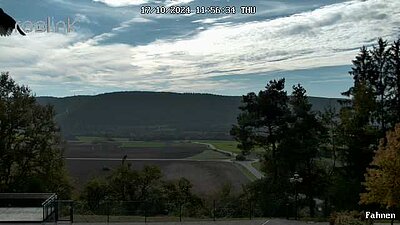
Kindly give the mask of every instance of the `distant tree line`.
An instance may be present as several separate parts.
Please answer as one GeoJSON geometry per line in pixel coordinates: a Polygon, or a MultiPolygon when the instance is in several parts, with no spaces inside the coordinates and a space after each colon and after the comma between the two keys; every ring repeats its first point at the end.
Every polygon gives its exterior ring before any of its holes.
{"type": "MultiPolygon", "coordinates": [[[[73,140],[77,136],[107,136],[129,138],[133,140],[197,140],[201,139],[208,140],[232,140],[229,131],[239,112],[238,107],[241,101],[241,96],[223,96],[200,94],[188,94],[145,92],[118,92],[91,96],[77,96],[61,98],[45,97],[37,97],[37,101],[42,105],[53,104],[56,111],[56,122],[60,126],[63,137],[68,140],[73,140]]],[[[313,105],[313,111],[322,111],[326,105],[334,105],[339,107],[336,99],[313,97],[308,98],[313,105]]]]}

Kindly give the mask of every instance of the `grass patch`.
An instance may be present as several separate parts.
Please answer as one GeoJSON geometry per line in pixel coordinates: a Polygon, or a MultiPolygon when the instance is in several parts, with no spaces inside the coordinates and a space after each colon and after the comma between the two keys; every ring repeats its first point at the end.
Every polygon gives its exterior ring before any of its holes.
{"type": "MultiPolygon", "coordinates": [[[[237,148],[238,143],[237,141],[221,140],[193,140],[193,142],[205,143],[213,145],[215,148],[233,153],[238,154],[242,153],[241,152],[241,150],[237,148]]],[[[253,152],[258,153],[262,153],[264,152],[262,148],[255,148],[253,151],[253,152]]]]}
{"type": "Polygon", "coordinates": [[[144,147],[163,148],[184,147],[188,147],[199,146],[192,143],[179,141],[123,141],[119,142],[120,146],[120,147],[124,148],[137,147],[144,147]]]}
{"type": "Polygon", "coordinates": [[[250,181],[254,181],[257,180],[257,177],[256,177],[248,170],[243,166],[242,165],[238,163],[234,163],[235,166],[247,177],[250,181]]]}
{"type": "Polygon", "coordinates": [[[151,147],[158,148],[165,147],[168,145],[164,142],[150,141],[123,141],[125,142],[120,142],[120,147],[124,148],[137,147],[151,147]]]}
{"type": "Polygon", "coordinates": [[[88,143],[99,142],[108,142],[112,141],[119,142],[129,141],[129,138],[118,138],[112,137],[114,138],[108,137],[90,136],[77,136],[76,139],[80,142],[88,143]]]}
{"type": "Polygon", "coordinates": [[[129,138],[112,138],[113,141],[120,142],[125,142],[129,141],[129,138]]]}
{"type": "Polygon", "coordinates": [[[227,159],[231,158],[221,153],[211,150],[206,150],[201,153],[190,157],[188,157],[188,159],[203,160],[217,160],[227,159]]]}
{"type": "Polygon", "coordinates": [[[239,144],[235,141],[221,140],[194,140],[197,142],[203,143],[207,143],[212,145],[216,148],[222,150],[238,154],[241,153],[241,150],[237,148],[237,144],[239,144]]]}
{"type": "Polygon", "coordinates": [[[81,142],[87,143],[98,142],[103,141],[107,141],[107,138],[103,137],[87,136],[77,136],[76,139],[81,142]]]}
{"type": "Polygon", "coordinates": [[[114,142],[123,148],[138,147],[152,147],[157,148],[170,147],[174,147],[183,146],[194,145],[192,144],[187,142],[181,141],[130,141],[129,138],[106,137],[96,136],[77,136],[76,138],[78,142],[86,143],[91,144],[97,142],[97,143],[104,142],[114,142]]]}
{"type": "Polygon", "coordinates": [[[156,147],[161,148],[159,147],[179,146],[183,146],[187,145],[187,143],[176,141],[130,141],[129,138],[108,138],[104,137],[88,136],[78,136],[76,137],[79,143],[80,142],[85,143],[106,142],[114,142],[120,145],[120,147],[126,148],[133,147],[156,147]]]}
{"type": "Polygon", "coordinates": [[[252,166],[258,170],[259,171],[261,171],[261,166],[262,168],[261,162],[257,161],[259,162],[254,162],[253,161],[252,166]]]}

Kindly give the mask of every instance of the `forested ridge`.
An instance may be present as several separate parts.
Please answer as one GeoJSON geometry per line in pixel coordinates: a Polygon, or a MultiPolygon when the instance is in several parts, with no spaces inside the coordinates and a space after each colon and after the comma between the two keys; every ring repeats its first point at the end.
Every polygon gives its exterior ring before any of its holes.
{"type": "MultiPolygon", "coordinates": [[[[64,136],[70,138],[79,135],[109,135],[127,137],[135,139],[231,139],[229,131],[239,113],[239,108],[241,101],[241,96],[223,96],[207,94],[186,94],[159,92],[117,92],[91,96],[77,96],[61,98],[49,97],[37,97],[38,103],[54,105],[56,112],[56,119],[64,136]]],[[[322,111],[329,106],[339,108],[338,99],[309,97],[315,111],[322,111]]]]}

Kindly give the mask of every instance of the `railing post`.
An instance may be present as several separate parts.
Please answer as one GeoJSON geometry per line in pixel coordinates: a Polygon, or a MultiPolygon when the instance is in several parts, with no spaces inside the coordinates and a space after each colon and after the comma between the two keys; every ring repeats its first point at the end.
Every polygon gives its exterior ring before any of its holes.
{"type": "Polygon", "coordinates": [[[70,203],[70,217],[71,225],[74,221],[74,203],[72,200],[70,203]]]}
{"type": "Polygon", "coordinates": [[[286,203],[286,219],[289,220],[289,212],[290,208],[289,207],[289,203],[286,203]]]}
{"type": "Polygon", "coordinates": [[[144,211],[145,223],[147,223],[147,201],[145,201],[144,204],[144,211]]]}
{"type": "Polygon", "coordinates": [[[180,222],[182,222],[182,203],[180,203],[180,222]]]}
{"type": "Polygon", "coordinates": [[[59,202],[58,200],[54,200],[53,202],[53,206],[55,211],[55,216],[54,221],[57,222],[59,217],[59,202]]]}
{"type": "Polygon", "coordinates": [[[297,188],[297,184],[295,184],[295,220],[298,220],[298,195],[297,188]]]}
{"type": "Polygon", "coordinates": [[[216,202],[217,201],[213,200],[213,221],[216,221],[216,202]]]}
{"type": "Polygon", "coordinates": [[[42,207],[43,209],[43,221],[45,221],[47,219],[45,214],[46,210],[44,209],[46,209],[46,205],[44,203],[42,207]]]}
{"type": "Polygon", "coordinates": [[[252,201],[250,201],[250,220],[252,220],[252,201]]]}
{"type": "Polygon", "coordinates": [[[110,221],[110,201],[108,201],[106,202],[106,206],[107,208],[106,207],[107,213],[107,225],[110,221]]]}

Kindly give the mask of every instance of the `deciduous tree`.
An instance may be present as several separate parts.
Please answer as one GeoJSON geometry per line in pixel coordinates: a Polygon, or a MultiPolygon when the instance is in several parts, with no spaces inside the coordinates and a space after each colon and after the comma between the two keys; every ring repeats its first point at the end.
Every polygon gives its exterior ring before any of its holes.
{"type": "Polygon", "coordinates": [[[392,209],[400,207],[400,124],[398,124],[393,131],[389,131],[386,136],[386,141],[382,140],[372,162],[365,175],[366,180],[364,184],[366,188],[366,192],[361,194],[361,203],[368,204],[373,203],[377,203],[384,207],[392,209]]]}
{"type": "Polygon", "coordinates": [[[0,192],[55,192],[59,194],[61,198],[69,196],[71,189],[66,171],[64,165],[63,156],[63,152],[59,130],[54,120],[55,113],[53,107],[39,105],[28,87],[18,85],[10,77],[8,73],[2,73],[0,77],[0,192]]]}

